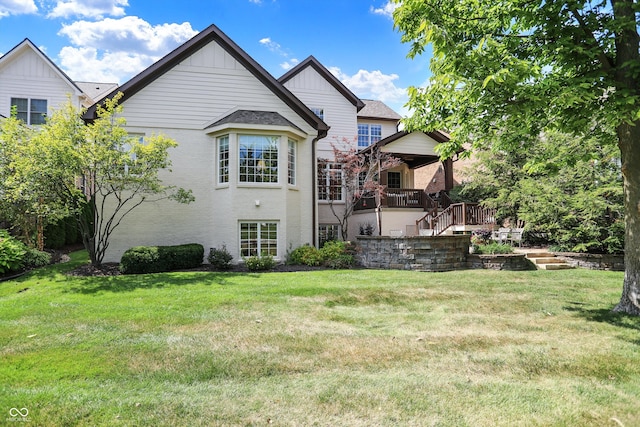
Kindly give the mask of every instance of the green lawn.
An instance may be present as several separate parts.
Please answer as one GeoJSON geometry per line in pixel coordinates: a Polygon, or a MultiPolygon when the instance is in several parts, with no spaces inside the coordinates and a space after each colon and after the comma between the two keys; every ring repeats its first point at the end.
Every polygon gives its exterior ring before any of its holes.
{"type": "Polygon", "coordinates": [[[308,425],[533,426],[640,426],[640,319],[610,313],[620,294],[623,274],[581,270],[516,272],[474,271],[440,273],[358,270],[247,274],[190,272],[104,278],[67,277],[63,272],[86,260],[83,253],[75,253],[71,263],[40,270],[17,280],[0,283],[0,425],[70,426],[114,426],[308,425]],[[14,409],[29,409],[24,419],[14,409]]]}

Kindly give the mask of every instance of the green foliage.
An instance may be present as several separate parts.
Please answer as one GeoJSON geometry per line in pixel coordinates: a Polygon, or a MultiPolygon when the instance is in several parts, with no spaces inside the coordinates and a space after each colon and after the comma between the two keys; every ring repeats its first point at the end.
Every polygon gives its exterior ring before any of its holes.
{"type": "Polygon", "coordinates": [[[5,230],[0,230],[0,274],[5,274],[10,272],[17,271],[24,267],[24,260],[27,253],[27,247],[21,242],[13,237],[5,230]]]}
{"type": "Polygon", "coordinates": [[[355,261],[354,252],[355,254],[355,246],[349,242],[339,241],[328,241],[320,250],[324,265],[336,269],[348,268],[354,265],[355,261]]]}
{"type": "Polygon", "coordinates": [[[245,265],[249,271],[267,271],[272,269],[277,265],[273,257],[268,255],[264,256],[255,256],[244,258],[245,265]]]}
{"type": "Polygon", "coordinates": [[[214,269],[223,271],[227,270],[231,267],[231,263],[233,259],[233,257],[229,252],[224,244],[218,248],[211,248],[207,259],[210,264],[214,269]]]}
{"type": "Polygon", "coordinates": [[[66,225],[64,221],[57,221],[59,222],[48,224],[45,228],[44,233],[45,243],[45,247],[52,249],[60,249],[65,245],[66,241],[66,225]]]}
{"type": "Polygon", "coordinates": [[[204,253],[204,249],[202,245],[198,244],[184,244],[186,245],[166,246],[140,246],[128,249],[122,256],[120,264],[120,269],[123,274],[139,274],[163,272],[199,267],[202,263],[204,253]]]}
{"type": "Polygon", "coordinates": [[[513,248],[508,244],[503,244],[495,242],[485,244],[473,245],[474,253],[479,254],[506,254],[513,253],[513,248]]]}
{"type": "Polygon", "coordinates": [[[288,256],[287,263],[293,265],[297,265],[318,266],[322,264],[323,260],[323,256],[319,250],[315,246],[307,245],[303,245],[293,250],[288,256]]]}
{"type": "Polygon", "coordinates": [[[50,264],[52,258],[50,253],[31,248],[29,248],[26,253],[24,257],[24,264],[25,268],[38,268],[43,267],[50,264]]]}

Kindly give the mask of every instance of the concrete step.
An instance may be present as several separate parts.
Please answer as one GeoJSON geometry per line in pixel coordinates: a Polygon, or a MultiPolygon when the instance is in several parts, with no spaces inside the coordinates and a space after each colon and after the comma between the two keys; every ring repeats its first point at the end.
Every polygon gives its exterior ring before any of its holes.
{"type": "Polygon", "coordinates": [[[552,258],[556,256],[552,253],[548,252],[528,252],[527,254],[526,252],[526,257],[530,259],[537,258],[552,258]]]}
{"type": "Polygon", "coordinates": [[[552,264],[536,264],[536,267],[541,270],[556,270],[573,269],[574,267],[568,264],[564,263],[554,263],[552,264]]]}
{"type": "Polygon", "coordinates": [[[535,264],[537,269],[544,270],[559,270],[570,269],[575,268],[568,264],[563,260],[558,258],[552,253],[544,251],[539,252],[530,252],[525,255],[530,260],[535,264]]]}
{"type": "Polygon", "coordinates": [[[532,258],[528,258],[535,264],[560,264],[564,263],[564,261],[558,258],[554,257],[536,257],[532,258]]]}

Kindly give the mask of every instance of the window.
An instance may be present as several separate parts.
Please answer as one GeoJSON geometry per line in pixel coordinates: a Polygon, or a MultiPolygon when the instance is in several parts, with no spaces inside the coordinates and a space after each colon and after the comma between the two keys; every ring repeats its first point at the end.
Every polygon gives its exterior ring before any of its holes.
{"type": "Polygon", "coordinates": [[[288,184],[292,185],[296,185],[296,141],[289,138],[288,143],[288,184]]]}
{"type": "Polygon", "coordinates": [[[342,185],[342,173],[341,164],[320,162],[318,166],[318,196],[319,200],[342,200],[343,196],[342,185]]]}
{"type": "Polygon", "coordinates": [[[322,247],[326,242],[330,241],[339,240],[340,238],[340,226],[336,224],[320,224],[319,227],[319,234],[318,232],[319,240],[319,247],[322,247]]]}
{"type": "Polygon", "coordinates": [[[321,108],[311,108],[311,111],[322,120],[324,120],[324,110],[321,108]]]}
{"type": "Polygon", "coordinates": [[[218,184],[223,184],[229,182],[229,136],[225,135],[217,139],[218,153],[218,184]]]}
{"type": "Polygon", "coordinates": [[[11,98],[11,107],[16,107],[17,114],[17,118],[30,125],[35,125],[44,124],[47,113],[47,100],[22,98],[11,98]]]}
{"type": "Polygon", "coordinates": [[[380,141],[382,132],[382,126],[373,124],[358,124],[358,148],[365,148],[372,144],[380,141]]]}
{"type": "Polygon", "coordinates": [[[239,178],[240,182],[255,183],[278,183],[278,150],[279,136],[247,135],[239,135],[239,178]]]}
{"type": "Polygon", "coordinates": [[[401,173],[399,172],[388,172],[387,175],[387,188],[394,189],[400,189],[401,187],[401,173]]]}
{"type": "Polygon", "coordinates": [[[269,256],[276,257],[278,252],[277,249],[277,222],[242,222],[240,225],[240,253],[241,257],[261,256],[269,256]]]}

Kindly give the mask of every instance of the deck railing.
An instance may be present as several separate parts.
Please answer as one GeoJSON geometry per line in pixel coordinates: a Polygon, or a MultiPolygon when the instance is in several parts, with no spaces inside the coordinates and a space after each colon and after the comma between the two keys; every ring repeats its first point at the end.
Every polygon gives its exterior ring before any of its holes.
{"type": "MultiPolygon", "coordinates": [[[[438,202],[434,200],[426,193],[422,190],[416,189],[388,189],[385,194],[381,197],[380,204],[382,207],[395,208],[417,208],[425,210],[430,210],[438,207],[438,202]]],[[[363,197],[356,203],[355,210],[371,209],[376,207],[376,197],[363,197]]]]}
{"type": "Polygon", "coordinates": [[[496,209],[483,207],[476,203],[457,203],[451,205],[436,215],[433,211],[428,212],[425,216],[416,221],[416,227],[419,234],[421,229],[430,229],[433,235],[439,235],[449,228],[456,225],[476,225],[495,224],[496,209]]]}

